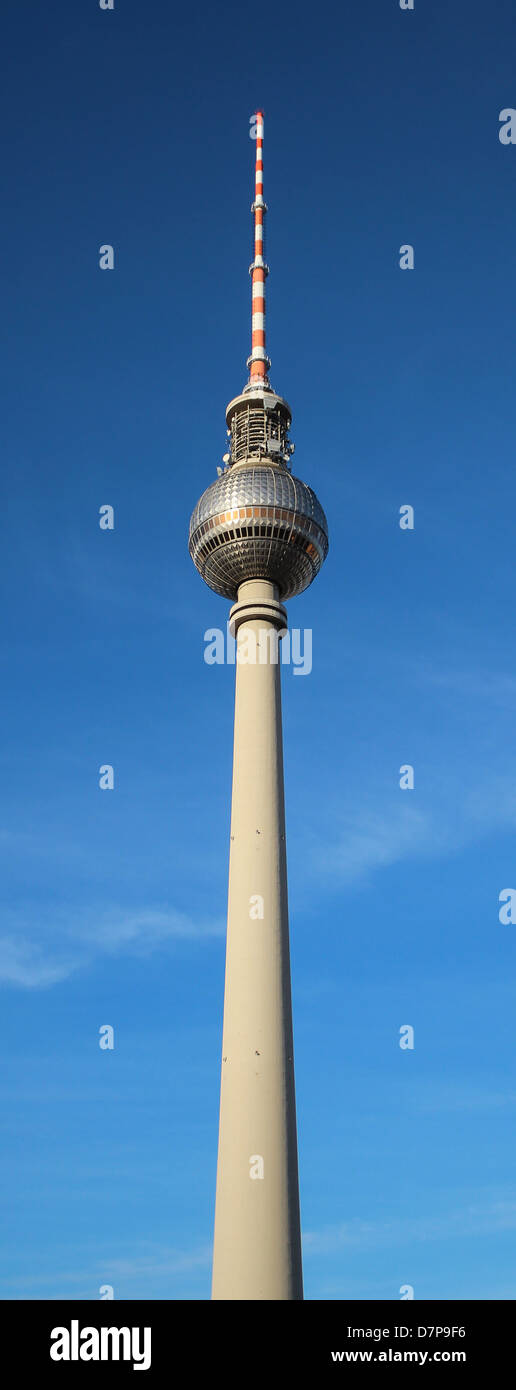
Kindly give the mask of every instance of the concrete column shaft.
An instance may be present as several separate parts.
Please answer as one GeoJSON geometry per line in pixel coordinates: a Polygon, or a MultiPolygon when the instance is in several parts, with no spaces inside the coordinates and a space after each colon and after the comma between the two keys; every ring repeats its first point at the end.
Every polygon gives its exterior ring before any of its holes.
{"type": "Polygon", "coordinates": [[[212,1298],[232,1300],[283,1300],[303,1298],[302,1281],[291,999],[280,686],[280,644],[274,640],[278,629],[287,625],[274,585],[265,581],[250,581],[240,586],[230,620],[237,633],[235,720],[223,1044],[212,1298]]]}

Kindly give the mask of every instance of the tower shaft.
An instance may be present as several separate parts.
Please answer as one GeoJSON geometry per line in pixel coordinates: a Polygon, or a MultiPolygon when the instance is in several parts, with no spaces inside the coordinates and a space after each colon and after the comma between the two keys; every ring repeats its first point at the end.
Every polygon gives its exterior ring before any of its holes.
{"type": "Polygon", "coordinates": [[[280,635],[286,632],[285,601],[307,589],[319,571],[328,551],[328,528],[324,512],[312,488],[291,473],[290,406],[269,383],[265,325],[265,288],[268,271],[264,258],[263,111],[253,117],[256,151],[252,280],[252,343],[247,384],[227,406],[226,421],[230,444],[217,477],[202,494],[190,518],[189,547],[195,565],[211,590],[233,600],[229,623],[237,641],[233,779],[224,1014],[212,1296],[216,1300],[299,1300],[303,1299],[291,996],[281,714],[280,635]]]}
{"type": "Polygon", "coordinates": [[[218,1300],[302,1300],[302,1280],[289,942],[282,741],[279,630],[286,630],[286,615],[273,582],[255,579],[241,583],[230,619],[237,642],[233,778],[223,1042],[212,1297],[218,1300]]]}

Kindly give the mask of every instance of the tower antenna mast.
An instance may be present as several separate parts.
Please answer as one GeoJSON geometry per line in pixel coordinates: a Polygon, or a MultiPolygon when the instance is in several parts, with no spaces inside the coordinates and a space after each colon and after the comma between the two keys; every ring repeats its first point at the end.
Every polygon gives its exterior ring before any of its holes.
{"type": "Polygon", "coordinates": [[[267,209],[263,195],[263,160],[264,116],[262,111],[258,111],[255,116],[256,142],[255,175],[255,198],[250,210],[254,213],[254,259],[249,269],[252,279],[252,350],[247,362],[250,373],[249,385],[268,385],[267,372],[271,364],[266,352],[266,333],[265,326],[266,304],[266,279],[269,271],[264,259],[264,219],[267,209]]]}

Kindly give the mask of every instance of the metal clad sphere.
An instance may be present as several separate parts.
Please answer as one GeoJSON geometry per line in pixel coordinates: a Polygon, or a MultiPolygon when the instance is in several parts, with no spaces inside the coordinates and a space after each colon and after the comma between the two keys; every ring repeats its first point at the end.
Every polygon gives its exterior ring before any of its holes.
{"type": "Polygon", "coordinates": [[[277,584],[282,599],[290,598],[306,589],[319,571],[328,551],[328,531],[326,517],[312,489],[280,466],[263,464],[230,466],[202,495],[191,517],[189,545],[190,554],[203,579],[215,592],[235,600],[240,583],[253,578],[268,579],[277,584]]]}

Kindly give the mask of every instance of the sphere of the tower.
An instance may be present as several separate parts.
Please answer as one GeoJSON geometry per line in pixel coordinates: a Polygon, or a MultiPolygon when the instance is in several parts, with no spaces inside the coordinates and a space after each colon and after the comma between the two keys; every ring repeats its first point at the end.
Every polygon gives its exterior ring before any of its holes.
{"type": "Polygon", "coordinates": [[[190,519],[189,550],[196,567],[210,588],[229,599],[236,599],[239,585],[253,578],[267,579],[275,583],[283,600],[298,594],[308,587],[319,571],[328,551],[328,529],[325,514],[313,490],[290,473],[285,466],[264,462],[231,465],[203,493],[190,519]]]}

